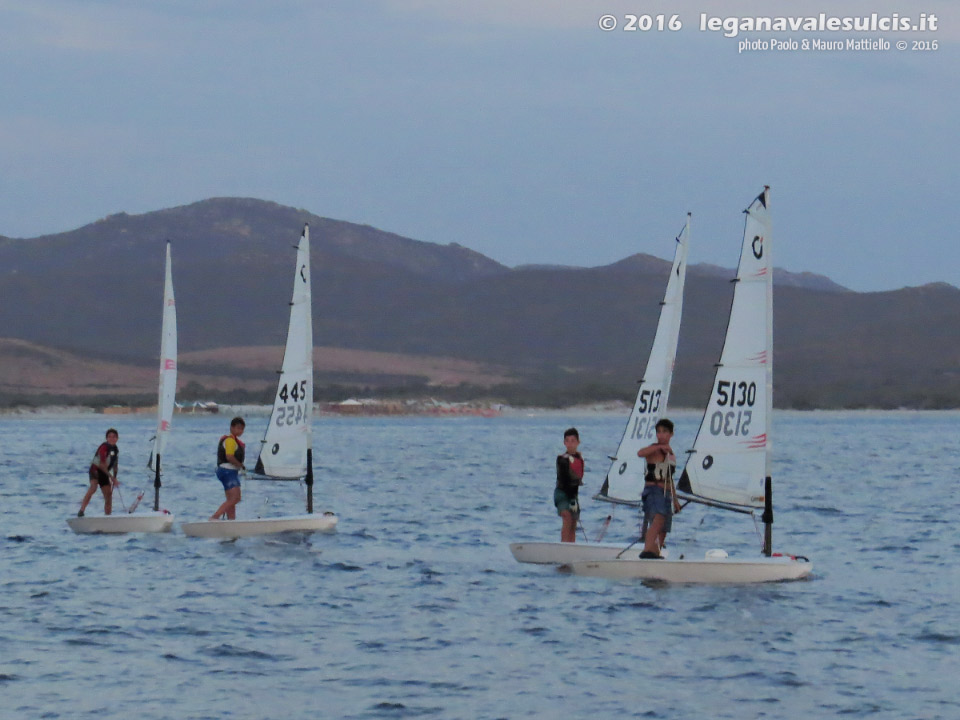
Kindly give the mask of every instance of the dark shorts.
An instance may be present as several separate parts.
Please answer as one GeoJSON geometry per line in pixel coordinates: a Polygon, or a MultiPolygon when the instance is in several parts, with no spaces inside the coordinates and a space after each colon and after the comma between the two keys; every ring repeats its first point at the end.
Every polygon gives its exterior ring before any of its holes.
{"type": "Polygon", "coordinates": [[[239,472],[236,468],[229,469],[220,467],[216,467],[216,476],[221,482],[225,491],[236,487],[237,488],[241,486],[239,472]]]}
{"type": "Polygon", "coordinates": [[[91,466],[89,472],[89,478],[91,482],[97,481],[100,487],[108,486],[111,484],[110,477],[99,468],[95,466],[91,466]]]}
{"type": "Polygon", "coordinates": [[[662,486],[646,484],[642,493],[642,505],[644,514],[644,518],[648,525],[651,523],[656,515],[663,515],[665,518],[665,523],[664,530],[670,532],[672,525],[672,502],[669,502],[662,486]]]}
{"type": "Polygon", "coordinates": [[[579,516],[580,509],[577,498],[568,496],[562,489],[556,487],[554,495],[554,502],[558,515],[566,511],[571,511],[575,517],[579,516]]]}

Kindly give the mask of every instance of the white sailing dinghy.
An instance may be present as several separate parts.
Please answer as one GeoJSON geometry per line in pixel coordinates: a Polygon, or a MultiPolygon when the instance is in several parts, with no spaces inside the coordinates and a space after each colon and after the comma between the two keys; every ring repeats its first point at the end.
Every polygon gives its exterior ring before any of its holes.
{"type": "Polygon", "coordinates": [[[69,518],[66,522],[75,533],[105,533],[114,534],[136,532],[166,532],[171,530],[174,516],[166,511],[161,511],[159,506],[160,476],[160,458],[164,451],[170,430],[174,406],[177,376],[177,321],[172,276],[170,243],[168,241],[166,249],[160,360],[157,427],[151,457],[155,489],[153,511],[135,513],[143,492],[133,503],[128,512],[116,512],[110,515],[69,518]]]}
{"type": "Polygon", "coordinates": [[[709,550],[703,559],[624,559],[578,562],[571,566],[575,574],[614,578],[635,578],[681,583],[746,583],[791,580],[808,576],[813,565],[802,557],[775,555],[771,552],[773,523],[771,464],[772,374],[772,303],[771,222],[768,210],[768,187],[747,208],[743,242],[726,336],[710,399],[678,485],[682,498],[752,515],[761,508],[765,531],[761,558],[733,559],[723,550],[709,550]]]}
{"type": "MultiPolygon", "coordinates": [[[[688,213],[686,224],[676,239],[675,254],[661,307],[656,333],[634,406],[615,456],[611,457],[612,463],[602,487],[594,499],[636,507],[640,505],[644,486],[645,460],[637,456],[637,451],[655,441],[655,425],[666,414],[680,328],[689,243],[690,217],[688,213]]],[[[518,562],[542,564],[568,564],[580,561],[623,558],[638,558],[643,549],[643,542],[629,546],[619,543],[520,542],[510,544],[511,551],[518,562]]]]}
{"type": "Polygon", "coordinates": [[[313,514],[312,416],[313,396],[313,352],[309,226],[305,225],[297,250],[297,260],[285,352],[273,408],[254,472],[271,480],[304,481],[307,489],[307,514],[269,518],[201,521],[181,524],[184,533],[191,537],[236,538],[291,532],[329,532],[335,529],[339,519],[332,513],[313,514]]]}

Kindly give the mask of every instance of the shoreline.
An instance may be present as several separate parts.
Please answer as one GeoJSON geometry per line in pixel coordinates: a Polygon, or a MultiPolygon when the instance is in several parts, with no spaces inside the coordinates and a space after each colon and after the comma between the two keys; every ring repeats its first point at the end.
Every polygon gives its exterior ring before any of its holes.
{"type": "MultiPolygon", "coordinates": [[[[418,417],[435,417],[452,419],[467,417],[485,417],[491,419],[499,417],[539,417],[579,415],[628,417],[632,405],[620,402],[600,402],[575,405],[561,408],[514,406],[500,404],[490,407],[477,407],[436,411],[429,409],[411,409],[404,411],[379,411],[374,408],[364,412],[357,411],[341,412],[324,409],[324,404],[314,404],[314,418],[345,417],[349,418],[418,417]]],[[[131,408],[115,412],[105,412],[101,409],[80,405],[54,405],[50,406],[0,408],[0,419],[15,418],[32,418],[147,417],[155,415],[157,408],[131,408]]],[[[924,409],[902,407],[898,408],[799,409],[791,408],[774,408],[774,414],[819,415],[825,417],[853,414],[947,414],[960,412],[960,408],[924,409]]],[[[220,406],[218,412],[177,412],[176,417],[234,416],[255,417],[268,417],[273,409],[271,405],[239,404],[235,405],[225,404],[220,406]]],[[[702,415],[703,408],[682,407],[671,410],[670,415],[702,415]]]]}

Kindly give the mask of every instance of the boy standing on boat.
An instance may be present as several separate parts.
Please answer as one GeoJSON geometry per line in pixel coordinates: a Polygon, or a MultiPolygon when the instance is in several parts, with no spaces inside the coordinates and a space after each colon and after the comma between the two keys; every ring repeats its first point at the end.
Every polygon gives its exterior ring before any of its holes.
{"type": "Polygon", "coordinates": [[[209,520],[221,519],[225,515],[228,520],[236,519],[236,506],[241,500],[240,472],[245,472],[245,467],[243,463],[245,455],[245,444],[239,439],[245,429],[245,421],[240,417],[236,417],[231,420],[230,429],[230,434],[221,437],[217,447],[217,463],[216,474],[223,486],[226,498],[209,520]]]}
{"type": "Polygon", "coordinates": [[[566,451],[557,457],[556,465],[557,471],[557,479],[554,497],[554,503],[562,520],[561,542],[576,542],[576,525],[579,518],[580,510],[578,502],[578,494],[579,488],[583,483],[582,479],[584,474],[584,461],[582,456],[578,451],[580,439],[576,428],[570,428],[565,431],[563,440],[566,451]]]}
{"type": "Polygon", "coordinates": [[[119,485],[117,478],[119,450],[117,446],[118,438],[118,433],[116,429],[110,427],[105,434],[105,440],[97,449],[89,468],[89,487],[83,499],[77,517],[83,517],[87,506],[99,486],[104,496],[104,514],[109,516],[112,512],[112,495],[113,487],[119,485]]]}
{"type": "Polygon", "coordinates": [[[667,533],[671,530],[673,513],[681,511],[676,495],[673,478],[676,467],[676,458],[670,444],[674,429],[673,422],[662,417],[655,426],[657,442],[639,450],[637,455],[647,460],[644,489],[641,496],[646,532],[644,539],[644,548],[639,558],[661,559],[660,551],[664,544],[667,533]]]}

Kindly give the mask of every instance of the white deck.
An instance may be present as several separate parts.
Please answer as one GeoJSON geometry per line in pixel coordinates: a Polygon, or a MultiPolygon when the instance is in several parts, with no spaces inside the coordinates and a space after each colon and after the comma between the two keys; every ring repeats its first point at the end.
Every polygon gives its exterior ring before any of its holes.
{"type": "Polygon", "coordinates": [[[338,522],[337,516],[331,513],[314,514],[245,520],[215,520],[181,523],[181,527],[186,536],[227,539],[258,536],[288,532],[333,532],[338,522]]]}
{"type": "Polygon", "coordinates": [[[637,559],[644,546],[640,542],[630,547],[628,543],[597,543],[585,542],[581,543],[549,542],[519,542],[510,544],[510,549],[515,559],[522,563],[567,565],[575,562],[609,560],[615,559],[619,555],[624,558],[637,559]]]}
{"type": "Polygon", "coordinates": [[[811,563],[787,557],[775,557],[746,560],[730,558],[680,559],[675,560],[665,559],[629,559],[575,562],[570,566],[574,574],[611,579],[630,579],[653,580],[672,583],[733,584],[772,582],[801,579],[809,575],[813,567],[811,563]]]}
{"type": "Polygon", "coordinates": [[[74,532],[80,534],[99,534],[148,533],[169,532],[172,528],[174,516],[168,513],[148,511],[131,514],[123,512],[111,515],[91,516],[68,518],[67,523],[74,532]]]}

